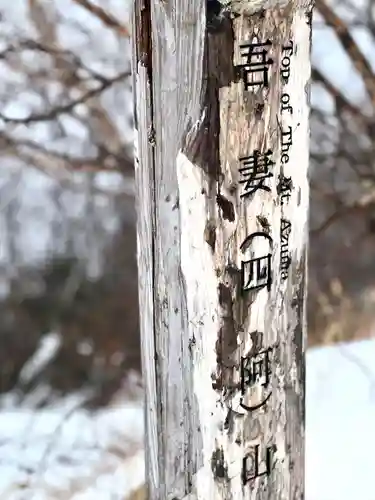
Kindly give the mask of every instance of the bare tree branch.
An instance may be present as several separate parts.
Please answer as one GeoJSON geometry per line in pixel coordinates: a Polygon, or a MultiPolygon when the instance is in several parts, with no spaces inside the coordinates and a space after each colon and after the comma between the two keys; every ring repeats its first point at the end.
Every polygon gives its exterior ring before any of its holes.
{"type": "Polygon", "coordinates": [[[373,105],[375,104],[375,82],[372,69],[366,58],[361,51],[350,33],[348,28],[345,24],[327,3],[325,0],[316,0],[315,4],[327,23],[335,32],[338,38],[351,60],[354,66],[362,78],[369,97],[373,105]]]}
{"type": "Polygon", "coordinates": [[[353,117],[358,118],[362,121],[368,121],[368,118],[364,116],[361,110],[356,106],[349,102],[349,100],[343,95],[341,91],[336,88],[329,80],[318,68],[314,67],[312,70],[312,79],[316,82],[321,83],[324,87],[334,99],[336,105],[336,109],[340,112],[341,110],[348,111],[353,117]]]}
{"type": "Polygon", "coordinates": [[[31,114],[27,117],[23,118],[12,118],[6,116],[0,112],[0,117],[5,123],[16,124],[20,124],[29,125],[27,124],[43,121],[51,121],[56,119],[59,114],[71,112],[77,105],[85,103],[90,99],[104,93],[102,92],[117,82],[130,77],[132,72],[127,71],[122,73],[121,73],[116,77],[112,79],[102,79],[101,85],[95,89],[92,89],[86,92],[83,96],[72,101],[64,105],[60,105],[54,106],[51,110],[38,114],[31,114]]]}
{"type": "Polygon", "coordinates": [[[102,21],[104,25],[114,30],[122,36],[129,38],[130,34],[129,30],[110,14],[104,10],[104,9],[88,0],[72,0],[77,4],[84,8],[94,15],[102,21]]]}

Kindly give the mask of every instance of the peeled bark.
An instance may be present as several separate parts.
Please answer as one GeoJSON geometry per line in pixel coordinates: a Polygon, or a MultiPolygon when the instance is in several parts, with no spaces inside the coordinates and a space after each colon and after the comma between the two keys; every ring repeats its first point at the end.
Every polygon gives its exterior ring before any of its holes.
{"type": "Polygon", "coordinates": [[[139,288],[143,370],[146,393],[146,468],[150,500],[219,500],[302,499],[304,495],[304,434],[306,257],[308,238],[309,77],[310,69],[311,3],[300,0],[277,2],[178,0],[136,0],[133,24],[137,145],[136,178],[137,187],[139,288]],[[247,42],[265,44],[240,48],[247,42]]]}

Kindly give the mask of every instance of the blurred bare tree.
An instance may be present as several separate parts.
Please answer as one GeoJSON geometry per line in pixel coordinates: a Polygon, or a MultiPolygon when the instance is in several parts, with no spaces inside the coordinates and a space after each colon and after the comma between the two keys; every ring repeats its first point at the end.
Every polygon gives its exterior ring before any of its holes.
{"type": "Polygon", "coordinates": [[[121,385],[127,370],[140,370],[135,222],[133,187],[133,147],[130,51],[126,14],[121,18],[114,2],[103,2],[103,7],[86,0],[58,1],[29,0],[2,4],[0,15],[0,63],[2,70],[0,98],[1,204],[2,246],[0,255],[2,292],[0,332],[1,351],[0,356],[0,390],[4,392],[16,387],[21,396],[46,383],[59,393],[87,387],[94,387],[93,404],[105,404],[121,385]],[[31,379],[22,377],[22,369],[38,348],[44,335],[58,332],[60,339],[59,345],[50,362],[31,379]]]}
{"type": "Polygon", "coordinates": [[[370,335],[375,319],[375,262],[374,258],[375,244],[375,118],[374,114],[375,96],[374,54],[375,32],[375,3],[371,0],[358,1],[354,0],[336,1],[316,0],[316,6],[313,45],[313,97],[311,154],[312,168],[312,188],[310,237],[310,282],[309,315],[310,339],[311,343],[324,343],[370,335]],[[333,58],[328,57],[334,51],[338,65],[332,66],[333,58]]]}
{"type": "MultiPolygon", "coordinates": [[[[59,393],[85,387],[95,388],[91,404],[104,405],[123,383],[124,375],[129,369],[140,369],[134,200],[133,193],[133,134],[128,9],[124,9],[123,1],[61,0],[50,2],[43,0],[0,0],[0,63],[2,70],[0,98],[0,151],[2,162],[0,174],[0,291],[0,392],[16,388],[21,395],[32,392],[39,384],[48,384],[59,393]],[[41,339],[56,332],[60,340],[50,362],[32,378],[23,377],[24,367],[41,344],[41,339]]],[[[311,344],[330,342],[368,335],[374,320],[375,172],[374,168],[375,100],[375,81],[372,57],[375,34],[375,8],[371,0],[334,3],[316,0],[313,48],[312,172],[309,320],[311,344]],[[323,61],[327,50],[327,35],[341,55],[335,69],[323,61]],[[324,44],[318,44],[324,30],[324,44]]]]}

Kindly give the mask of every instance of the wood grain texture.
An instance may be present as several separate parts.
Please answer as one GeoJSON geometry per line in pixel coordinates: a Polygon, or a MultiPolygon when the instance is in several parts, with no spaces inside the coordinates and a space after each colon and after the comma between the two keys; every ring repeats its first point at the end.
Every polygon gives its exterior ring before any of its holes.
{"type": "Polygon", "coordinates": [[[150,498],[158,498],[159,481],[158,446],[158,412],[157,405],[155,353],[154,300],[154,242],[153,238],[154,230],[154,166],[153,147],[149,140],[153,117],[150,73],[147,57],[150,50],[149,35],[149,13],[145,1],[136,3],[133,14],[134,18],[133,29],[133,60],[134,78],[133,82],[134,110],[136,125],[143,132],[135,135],[135,163],[136,201],[138,218],[137,223],[137,239],[139,302],[140,310],[140,328],[142,339],[142,358],[143,378],[147,393],[145,404],[145,426],[147,430],[145,438],[146,476],[147,485],[150,498]]]}
{"type": "MultiPolygon", "coordinates": [[[[306,275],[307,248],[309,124],[308,82],[310,75],[311,5],[307,2],[228,2],[206,22],[206,2],[202,0],[136,0],[133,23],[137,140],[138,251],[143,369],[146,389],[147,473],[150,500],[235,500],[286,499],[301,500],[304,496],[304,374],[306,275]],[[273,346],[271,390],[268,403],[250,414],[240,407],[240,357],[273,346]],[[240,270],[244,255],[240,248],[246,237],[261,230],[272,237],[272,286],[241,295],[240,270]],[[256,40],[271,40],[272,69],[269,74],[269,87],[244,92],[244,81],[235,68],[241,61],[239,44],[256,40]],[[240,183],[239,158],[255,150],[273,150],[275,161],[272,177],[267,180],[270,190],[259,189],[252,197],[241,198],[244,185],[240,183]],[[272,447],[271,474],[243,483],[243,458],[256,444],[272,447]],[[281,74],[284,55],[289,57],[290,72],[281,74]],[[287,195],[280,180],[291,179],[287,195]]],[[[246,403],[254,406],[265,391],[256,389],[246,403]]],[[[268,251],[265,243],[257,242],[253,247],[254,254],[268,251]]]]}

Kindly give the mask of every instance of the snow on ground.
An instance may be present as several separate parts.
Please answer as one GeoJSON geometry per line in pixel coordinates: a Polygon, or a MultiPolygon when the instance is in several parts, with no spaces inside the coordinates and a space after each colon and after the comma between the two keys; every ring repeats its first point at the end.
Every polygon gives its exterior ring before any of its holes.
{"type": "Polygon", "coordinates": [[[375,472],[375,462],[373,454],[375,447],[375,339],[310,350],[307,359],[306,470],[306,500],[375,500],[375,491],[373,487],[373,479],[375,472]]]}
{"type": "MultiPolygon", "coordinates": [[[[34,410],[7,407],[0,412],[0,500],[125,500],[128,493],[142,484],[144,478],[143,429],[143,414],[141,402],[137,400],[108,410],[92,413],[76,408],[79,400],[77,395],[43,410],[34,410]]],[[[375,339],[353,343],[314,349],[309,352],[307,358],[307,384],[306,467],[306,500],[375,500],[375,493],[371,486],[375,468],[372,452],[375,446],[375,339]]]]}
{"type": "Polygon", "coordinates": [[[66,410],[63,406],[41,410],[22,410],[16,409],[0,412],[0,500],[57,500],[61,499],[88,500],[123,500],[128,493],[142,484],[144,476],[143,435],[143,410],[140,402],[133,402],[118,408],[92,413],[83,410],[71,409],[66,410]]]}

